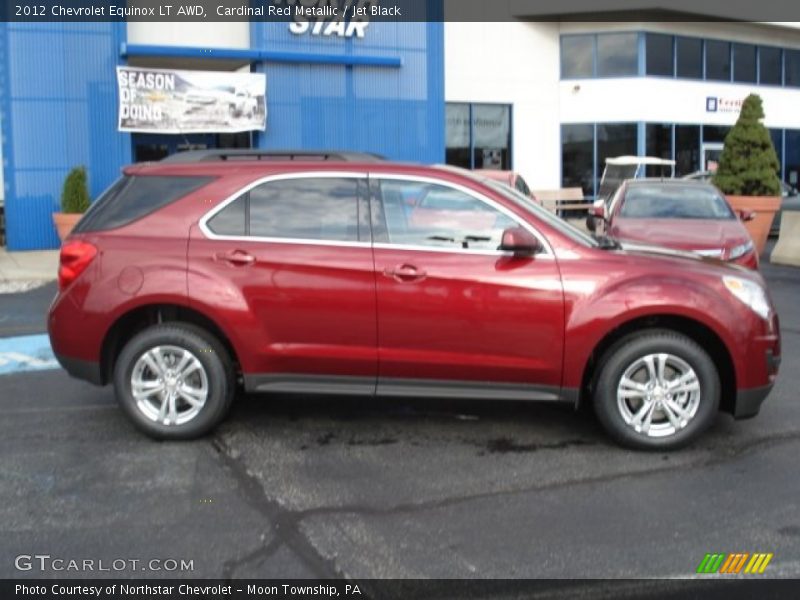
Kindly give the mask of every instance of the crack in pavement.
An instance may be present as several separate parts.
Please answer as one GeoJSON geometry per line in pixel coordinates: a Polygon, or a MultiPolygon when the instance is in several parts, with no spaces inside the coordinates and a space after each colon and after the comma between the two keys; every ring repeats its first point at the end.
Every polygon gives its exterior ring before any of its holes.
{"type": "Polygon", "coordinates": [[[266,533],[262,535],[263,542],[260,546],[238,558],[224,562],[222,577],[227,580],[233,579],[240,568],[253,562],[266,560],[282,547],[290,549],[315,576],[321,579],[345,579],[343,575],[336,566],[334,561],[323,556],[300,530],[299,526],[304,517],[303,513],[284,508],[280,503],[269,498],[257,477],[250,473],[240,456],[221,437],[215,436],[211,441],[212,446],[243,492],[249,504],[266,517],[271,526],[272,540],[268,542],[269,537],[266,533]]]}
{"type": "MultiPolygon", "coordinates": [[[[299,531],[298,527],[301,521],[316,516],[349,514],[353,515],[388,516],[449,507],[477,500],[500,497],[532,492],[548,491],[573,486],[588,485],[628,479],[641,478],[681,470],[702,468],[719,465],[742,457],[754,451],[800,440],[800,431],[790,431],[773,437],[756,439],[738,446],[729,448],[725,455],[712,457],[674,466],[658,467],[631,473],[617,473],[566,481],[465,495],[426,502],[401,504],[385,508],[358,505],[326,506],[294,511],[280,507],[277,502],[268,500],[260,482],[254,476],[247,474],[248,484],[259,487],[258,496],[267,502],[280,508],[283,524],[302,537],[306,546],[310,547],[310,543],[299,531]]],[[[239,459],[234,459],[239,469],[245,470],[239,459]]],[[[321,558],[318,552],[314,549],[315,556],[321,558]]],[[[333,561],[328,561],[324,564],[329,565],[333,561]]],[[[222,441],[223,447],[227,448],[222,441]]]]}

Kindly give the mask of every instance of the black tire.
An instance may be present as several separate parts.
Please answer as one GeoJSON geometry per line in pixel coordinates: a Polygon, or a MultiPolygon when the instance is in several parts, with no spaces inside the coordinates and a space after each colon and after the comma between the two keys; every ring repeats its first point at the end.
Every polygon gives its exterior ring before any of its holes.
{"type": "MultiPolygon", "coordinates": [[[[632,448],[659,451],[677,449],[695,440],[713,421],[718,411],[721,389],[718,371],[713,361],[705,350],[690,338],[672,331],[653,329],[629,335],[614,344],[604,355],[600,363],[594,383],[594,409],[599,421],[612,438],[622,445],[632,448]],[[670,354],[687,363],[696,375],[700,393],[696,411],[685,426],[678,428],[673,425],[674,432],[663,437],[653,437],[635,429],[626,422],[622,409],[618,406],[617,391],[623,375],[636,361],[650,354],[670,354]]],[[[668,430],[671,424],[666,423],[666,413],[662,411],[660,415],[663,425],[668,430]]]]}
{"type": "Polygon", "coordinates": [[[203,436],[219,424],[225,417],[234,399],[236,390],[236,377],[230,356],[221,342],[202,328],[186,323],[169,323],[152,326],[134,336],[125,345],[115,362],[113,380],[117,400],[136,427],[151,437],[166,440],[187,440],[203,436]],[[132,392],[131,377],[137,360],[148,350],[158,346],[175,346],[191,352],[201,364],[205,372],[208,392],[205,402],[197,414],[185,423],[167,425],[148,418],[138,406],[132,392]]]}

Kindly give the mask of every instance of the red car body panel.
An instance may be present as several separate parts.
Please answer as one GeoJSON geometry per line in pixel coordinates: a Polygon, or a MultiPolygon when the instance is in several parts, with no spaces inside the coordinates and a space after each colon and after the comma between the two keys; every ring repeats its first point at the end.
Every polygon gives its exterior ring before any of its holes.
{"type": "Polygon", "coordinates": [[[771,386],[778,369],[766,358],[781,356],[776,315],[764,321],[723,287],[722,275],[734,275],[764,284],[758,273],[730,267],[718,261],[609,250],[584,245],[477,179],[446,169],[386,163],[263,163],[242,161],[237,163],[157,164],[128,168],[126,174],[214,176],[215,181],[151,214],[118,229],[72,236],[96,245],[99,254],[84,272],[52,301],[48,324],[54,351],[65,366],[80,360],[92,370],[91,381],[107,383],[103,353],[114,325],[136,308],[159,304],[192,308],[214,323],[231,344],[243,375],[307,374],[358,378],[389,394],[396,380],[471,382],[479,392],[501,384],[536,385],[549,392],[542,396],[576,401],[597,346],[616,329],[636,319],[661,315],[689,319],[715,333],[731,356],[737,393],[771,386]],[[421,176],[455,184],[492,200],[526,221],[546,242],[545,253],[529,258],[499,253],[445,252],[371,244],[337,245],[208,239],[197,224],[209,210],[248,185],[272,174],[345,171],[379,178],[381,174],[421,176]],[[233,264],[224,257],[236,252],[252,255],[253,263],[233,264]]]}
{"type": "Polygon", "coordinates": [[[334,253],[311,245],[238,241],[223,243],[205,238],[197,228],[193,228],[190,242],[188,284],[191,305],[216,316],[224,328],[237,330],[249,350],[240,357],[242,371],[250,373],[313,373],[377,378],[377,340],[375,279],[371,249],[338,247],[334,253]],[[228,252],[248,253],[257,260],[251,265],[234,265],[216,256],[228,252]]]}
{"type": "Polygon", "coordinates": [[[377,282],[380,376],[390,378],[424,378],[444,380],[494,381],[560,387],[563,345],[563,298],[556,261],[550,260],[375,248],[377,282]],[[414,266],[421,278],[413,282],[398,280],[384,273],[403,265],[414,266]]]}

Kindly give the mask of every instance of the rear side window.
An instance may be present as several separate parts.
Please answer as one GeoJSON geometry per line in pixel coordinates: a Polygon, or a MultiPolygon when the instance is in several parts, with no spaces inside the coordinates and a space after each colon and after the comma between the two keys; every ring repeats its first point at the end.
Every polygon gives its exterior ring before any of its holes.
{"type": "Polygon", "coordinates": [[[362,231],[368,231],[367,211],[360,201],[359,180],[354,178],[333,178],[316,177],[279,180],[264,183],[239,196],[207,221],[206,225],[213,234],[224,236],[247,236],[282,239],[355,242],[359,240],[359,216],[361,211],[362,231]]]}
{"type": "Polygon", "coordinates": [[[207,227],[214,233],[218,235],[231,236],[243,236],[247,234],[247,208],[248,194],[246,193],[234,200],[223,209],[207,221],[207,227]]]}
{"type": "Polygon", "coordinates": [[[310,178],[281,180],[263,184],[250,191],[250,212],[249,233],[253,236],[261,237],[340,241],[358,241],[358,183],[356,179],[336,178],[310,178]]]}
{"type": "Polygon", "coordinates": [[[153,212],[200,188],[214,179],[210,177],[147,176],[123,176],[97,199],[75,229],[77,233],[114,229],[128,224],[153,212]]]}

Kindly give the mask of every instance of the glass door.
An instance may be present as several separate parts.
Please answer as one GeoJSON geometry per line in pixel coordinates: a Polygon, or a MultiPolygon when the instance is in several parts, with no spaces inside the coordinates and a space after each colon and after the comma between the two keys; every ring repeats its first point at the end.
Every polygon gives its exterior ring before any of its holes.
{"type": "Polygon", "coordinates": [[[702,155],[703,159],[702,170],[712,173],[716,172],[724,145],[723,143],[704,143],[702,147],[702,155]]]}

